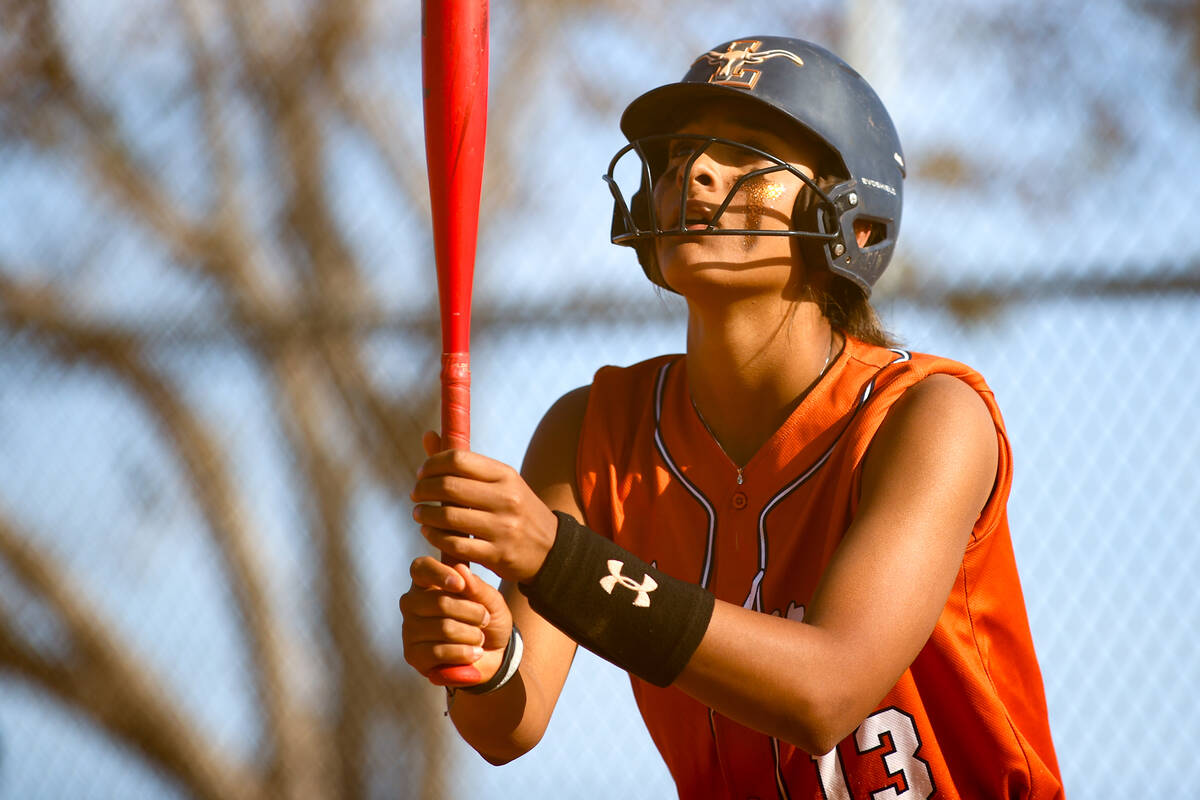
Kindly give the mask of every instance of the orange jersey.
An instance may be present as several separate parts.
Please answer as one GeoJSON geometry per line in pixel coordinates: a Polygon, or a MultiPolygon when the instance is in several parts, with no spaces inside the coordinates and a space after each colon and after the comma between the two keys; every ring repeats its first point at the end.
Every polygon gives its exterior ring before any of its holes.
{"type": "Polygon", "coordinates": [[[668,355],[626,368],[603,367],[595,376],[580,438],[577,476],[587,525],[671,575],[700,584],[722,601],[801,621],[826,564],[855,516],[865,452],[888,411],[906,389],[931,373],[950,373],[972,386],[986,402],[995,422],[1000,447],[996,487],[973,530],[955,585],[930,639],[901,679],[853,734],[821,758],[731,721],[674,688],[660,689],[633,676],[633,692],[648,729],[684,798],[817,798],[821,800],[949,798],[1051,798],[1063,795],[1044,697],[1011,545],[1005,508],[1011,482],[1011,457],[1004,427],[991,391],[977,373],[951,360],[870,346],[848,338],[844,351],[784,424],[741,471],[727,458],[694,410],[687,391],[684,359],[668,355]]]}

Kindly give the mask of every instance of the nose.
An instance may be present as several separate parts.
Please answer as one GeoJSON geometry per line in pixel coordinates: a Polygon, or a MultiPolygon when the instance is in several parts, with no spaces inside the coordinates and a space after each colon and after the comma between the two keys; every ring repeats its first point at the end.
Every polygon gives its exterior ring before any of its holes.
{"type": "Polygon", "coordinates": [[[711,157],[706,152],[701,152],[692,163],[689,170],[686,161],[681,162],[676,172],[675,184],[678,189],[686,178],[689,183],[689,188],[698,187],[706,189],[711,189],[717,185],[717,175],[715,165],[711,157]]]}

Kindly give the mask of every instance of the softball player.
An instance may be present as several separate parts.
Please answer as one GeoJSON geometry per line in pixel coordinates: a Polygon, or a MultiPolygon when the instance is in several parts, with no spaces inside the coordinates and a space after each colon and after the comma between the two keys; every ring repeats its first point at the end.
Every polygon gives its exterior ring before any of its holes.
{"type": "Polygon", "coordinates": [[[867,298],[897,243],[906,166],[894,126],[874,90],[836,55],[805,41],[760,35],[725,43],[698,57],[682,80],[635,99],[620,121],[630,144],[618,153],[607,175],[614,194],[613,242],[633,247],[648,278],[688,302],[687,350],[624,368],[607,367],[552,406],[533,437],[521,472],[476,453],[440,450],[433,433],[412,496],[423,534],[437,549],[490,568],[505,580],[499,593],[464,568],[421,557],[412,564],[413,587],[402,599],[406,659],[425,676],[438,664],[476,664],[484,680],[451,692],[451,716],[462,736],[489,761],[502,764],[533,748],[546,728],[578,644],[629,671],[640,712],[683,797],[878,798],[1053,798],[1063,793],[1013,554],[1006,513],[1012,458],[1000,413],[985,380],[964,364],[897,348],[881,329],[867,298]],[[628,199],[614,177],[624,158],[639,159],[640,184],[628,199]]]}

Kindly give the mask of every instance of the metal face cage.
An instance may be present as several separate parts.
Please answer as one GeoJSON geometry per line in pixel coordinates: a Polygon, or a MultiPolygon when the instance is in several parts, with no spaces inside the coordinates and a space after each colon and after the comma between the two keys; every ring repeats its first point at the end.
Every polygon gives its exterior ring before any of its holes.
{"type": "Polygon", "coordinates": [[[719,235],[807,237],[833,243],[841,239],[834,199],[819,187],[815,181],[792,165],[772,154],[750,145],[725,138],[691,134],[668,133],[637,138],[616,152],[604,177],[614,198],[614,217],[611,241],[615,244],[635,246],[662,236],[689,236],[719,235]],[[787,172],[797,177],[815,193],[818,199],[817,230],[800,230],[796,213],[792,213],[789,229],[718,229],[716,225],[739,191],[752,179],[777,172],[787,172]],[[685,215],[693,167],[698,157],[714,145],[720,145],[742,151],[769,162],[769,166],[751,170],[736,181],[703,230],[687,230],[685,215]],[[673,227],[660,224],[652,195],[655,184],[666,172],[666,149],[675,141],[693,141],[697,143],[683,167],[683,176],[680,183],[679,218],[673,227]],[[617,166],[630,152],[635,152],[640,160],[641,184],[628,203],[616,177],[617,166]]]}

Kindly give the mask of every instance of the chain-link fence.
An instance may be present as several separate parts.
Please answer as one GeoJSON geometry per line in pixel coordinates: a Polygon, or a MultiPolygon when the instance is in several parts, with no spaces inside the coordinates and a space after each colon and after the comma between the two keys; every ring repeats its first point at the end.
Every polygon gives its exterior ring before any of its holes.
{"type": "MultiPolygon", "coordinates": [[[[421,544],[406,502],[424,428],[436,427],[436,318],[420,117],[419,3],[56,2],[0,0],[0,797],[351,797],[670,796],[674,793],[617,670],[581,652],[545,741],[517,763],[494,769],[458,742],[439,696],[403,665],[396,602],[421,544]]],[[[1190,0],[1091,3],[969,2],[656,3],[494,1],[489,139],[473,330],[476,449],[515,463],[544,408],[604,365],[683,348],[682,306],[651,290],[629,252],[606,243],[612,202],[599,176],[621,143],[615,122],[623,105],[646,88],[678,78],[695,54],[737,35],[778,32],[824,42],[860,68],[885,99],[902,134],[910,170],[900,253],[876,295],[886,323],[909,347],[965,360],[986,375],[1004,409],[1017,460],[1010,516],[1060,760],[1070,797],[1175,797],[1187,783],[1198,726],[1189,687],[1198,666],[1195,520],[1200,517],[1200,432],[1193,422],[1200,336],[1200,13],[1190,0]]]]}

